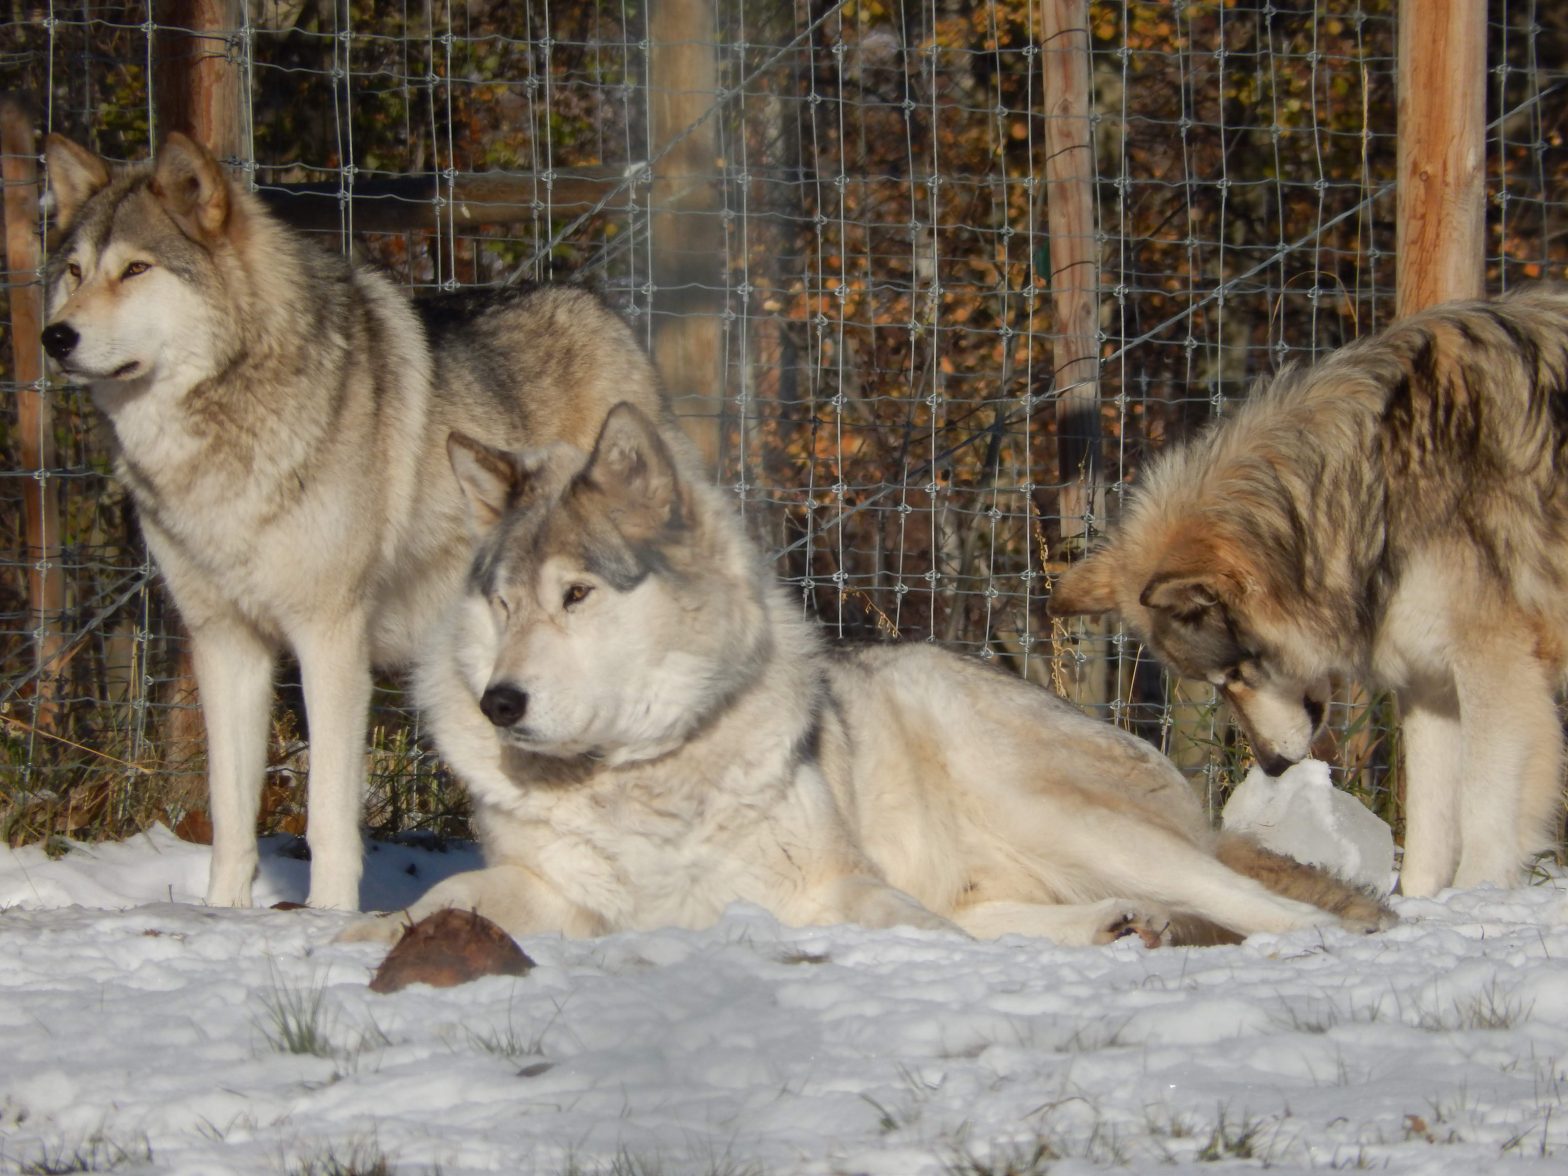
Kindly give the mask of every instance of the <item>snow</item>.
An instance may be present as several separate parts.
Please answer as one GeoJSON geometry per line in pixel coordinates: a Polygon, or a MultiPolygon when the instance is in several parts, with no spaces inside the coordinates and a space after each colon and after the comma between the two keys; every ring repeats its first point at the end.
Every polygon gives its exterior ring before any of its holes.
{"type": "Polygon", "coordinates": [[[1222,826],[1228,830],[1247,833],[1269,849],[1321,867],[1380,895],[1388,894],[1394,883],[1394,843],[1390,827],[1357,799],[1333,786],[1328,764],[1307,759],[1290,767],[1277,778],[1268,776],[1256,764],[1232,794],[1222,813],[1222,826]]]}
{"type": "MultiPolygon", "coordinates": [[[[1394,900],[1404,922],[1375,937],[1333,932],[1255,937],[1239,947],[1147,950],[1135,941],[1075,950],[1021,937],[987,944],[933,932],[781,927],[762,910],[735,907],[712,929],[523,942],[538,965],[528,976],[376,996],[365,985],[383,949],[333,941],[349,916],[305,910],[212,910],[196,904],[208,852],[157,830],[124,844],[81,846],[53,861],[34,847],[0,855],[0,1172],[316,1173],[384,1170],[401,1173],[861,1173],[882,1176],[928,1173],[1374,1169],[1405,1173],[1560,1172],[1568,1150],[1568,881],[1556,874],[1536,886],[1394,900]],[[287,1028],[317,1053],[280,1049],[287,1028]]],[[[475,856],[379,844],[368,857],[367,897],[398,904],[475,856]]],[[[258,902],[301,898],[307,867],[268,841],[258,902]]]]}

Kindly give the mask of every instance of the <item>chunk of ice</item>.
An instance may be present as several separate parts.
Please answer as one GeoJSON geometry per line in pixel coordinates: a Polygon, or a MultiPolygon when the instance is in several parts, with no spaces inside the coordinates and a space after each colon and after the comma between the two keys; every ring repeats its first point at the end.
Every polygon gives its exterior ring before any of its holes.
{"type": "Polygon", "coordinates": [[[1232,795],[1222,813],[1222,827],[1229,831],[1249,834],[1266,848],[1327,870],[1356,885],[1385,896],[1392,889],[1394,852],[1390,827],[1354,797],[1334,787],[1327,763],[1308,759],[1292,766],[1278,778],[1270,778],[1256,765],[1232,795]]]}

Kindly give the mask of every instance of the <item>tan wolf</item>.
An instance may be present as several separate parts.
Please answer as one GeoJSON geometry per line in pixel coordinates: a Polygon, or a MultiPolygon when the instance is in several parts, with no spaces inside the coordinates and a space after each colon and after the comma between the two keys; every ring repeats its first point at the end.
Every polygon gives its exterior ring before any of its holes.
{"type": "MultiPolygon", "coordinates": [[[[1015,932],[1086,945],[1136,933],[1148,943],[1340,925],[1367,931],[1389,918],[1378,903],[1317,872],[1237,838],[1216,839],[1189,784],[1154,748],[1009,673],[924,643],[831,648],[772,577],[734,512],[712,487],[686,478],[652,420],[628,404],[612,411],[589,457],[568,447],[515,455],[455,435],[451,454],[478,540],[466,590],[434,630],[415,671],[416,691],[441,752],[471,790],[487,867],[442,881],[410,911],[415,918],[444,907],[475,908],[518,936],[541,931],[583,935],[667,925],[706,926],[736,899],[761,905],[787,923],[912,924],[992,936],[1015,932]]],[[[395,934],[397,921],[355,926],[351,938],[395,934]]]]}
{"type": "Polygon", "coordinates": [[[50,135],[45,150],[59,241],[48,262],[45,348],[65,377],[86,386],[114,428],[118,474],[132,495],[149,546],[189,629],[207,734],[214,847],[207,899],[217,905],[249,905],[257,855],[255,823],[264,770],[275,660],[287,650],[300,664],[311,745],[308,839],[312,855],[309,902],[316,906],[358,909],[362,851],[359,832],[372,667],[405,663],[426,624],[460,585],[469,547],[462,500],[444,449],[454,427],[510,446],[565,440],[589,446],[611,404],[631,398],[656,415],[663,410],[654,372],[626,325],[585,290],[553,288],[459,295],[414,303],[385,276],[323,249],[279,222],[199,144],[171,134],[152,164],[118,170],[68,139],[50,135]]]}
{"type": "Polygon", "coordinates": [[[1049,603],[1055,615],[1115,613],[1172,671],[1212,683],[1232,706],[1265,769],[1273,775],[1306,756],[1323,719],[1331,677],[1344,676],[1395,689],[1401,705],[1408,809],[1401,883],[1405,894],[1428,895],[1446,886],[1517,885],[1522,861],[1556,844],[1561,825],[1562,731],[1553,696],[1563,677],[1568,626],[1568,292],[1539,286],[1507,298],[1439,306],[1339,350],[1312,369],[1290,368],[1204,435],[1159,457],[1150,467],[1109,542],[1060,578],[1049,603]]]}

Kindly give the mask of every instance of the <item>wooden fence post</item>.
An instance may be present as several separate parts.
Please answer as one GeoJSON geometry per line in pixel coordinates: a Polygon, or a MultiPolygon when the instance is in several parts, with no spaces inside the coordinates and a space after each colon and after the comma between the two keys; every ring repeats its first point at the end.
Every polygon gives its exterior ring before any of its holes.
{"type": "Polygon", "coordinates": [[[656,364],[686,428],[714,472],[719,472],[725,415],[722,312],[724,304],[723,231],[718,211],[716,116],[703,117],[718,100],[713,6],[700,0],[665,0],[649,6],[649,97],[653,164],[651,193],[652,277],[654,287],[652,348],[656,364]]]}
{"type": "Polygon", "coordinates": [[[38,672],[35,688],[35,722],[46,731],[56,727],[63,681],[65,583],[60,561],[60,507],[58,482],[50,477],[57,464],[52,404],[44,389],[40,337],[43,315],[42,285],[34,276],[40,264],[37,146],[31,119],[15,98],[0,98],[0,150],[3,154],[5,232],[15,379],[17,386],[18,449],[22,468],[34,474],[23,486],[31,622],[34,630],[38,672]]]}
{"type": "Polygon", "coordinates": [[[1402,317],[1438,302],[1482,295],[1484,285],[1485,215],[1485,94],[1487,33],[1485,0],[1399,0],[1397,34],[1398,91],[1396,313],[1402,317]]]}
{"type": "Polygon", "coordinates": [[[154,49],[154,92],[158,140],[172,131],[181,131],[206,144],[220,160],[240,154],[245,113],[242,74],[229,53],[229,39],[243,27],[243,0],[158,0],[154,7],[157,24],[154,49]]]}
{"type": "Polygon", "coordinates": [[[1092,134],[1087,0],[1045,0],[1042,22],[1046,201],[1050,264],[1050,282],[1056,332],[1053,344],[1060,477],[1064,482],[1060,511],[1063,536],[1084,534],[1084,516],[1094,511],[1100,477],[1099,364],[1098,329],[1100,258],[1095,232],[1095,164],[1092,134]]]}
{"type": "MultiPolygon", "coordinates": [[[[1095,232],[1095,171],[1089,53],[1088,0],[1041,0],[1046,199],[1050,265],[1050,293],[1054,312],[1053,371],[1056,405],[1058,477],[1062,484],[1058,508],[1062,539],[1086,537],[1085,516],[1102,512],[1098,321],[1100,293],[1100,251],[1095,232]]],[[[1091,647],[1088,658],[1063,675],[1069,696],[1082,705],[1103,705],[1109,698],[1109,659],[1091,647]]],[[[1103,638],[1107,630],[1102,621],[1083,621],[1085,638],[1103,638]]]]}

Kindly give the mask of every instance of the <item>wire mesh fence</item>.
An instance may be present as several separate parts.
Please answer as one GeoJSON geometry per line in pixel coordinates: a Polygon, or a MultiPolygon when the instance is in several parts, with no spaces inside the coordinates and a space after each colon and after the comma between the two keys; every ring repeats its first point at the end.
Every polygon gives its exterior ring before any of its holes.
{"type": "MultiPolygon", "coordinates": [[[[1051,578],[1110,520],[1146,455],[1225,411],[1259,377],[1381,327],[1393,317],[1396,94],[1394,0],[1088,4],[1088,119],[1097,390],[1087,443],[1066,446],[1055,262],[1046,67],[1055,36],[1039,0],[629,5],[610,3],[387,5],[355,0],[255,0],[181,38],[213,4],[14,5],[4,31],[0,86],[24,102],[37,132],[64,132],[113,160],[138,160],[169,126],[168,79],[199,62],[231,72],[240,97],[226,161],[282,215],[335,249],[359,248],[417,290],[571,279],[598,285],[641,332],[665,371],[673,397],[803,604],[841,635],[943,640],[1001,661],[1154,740],[1211,788],[1223,787],[1242,755],[1210,692],[1172,681],[1118,631],[1053,625],[1044,614],[1051,578]],[[1099,493],[1074,498],[1087,459],[1099,472],[1099,493]]],[[[10,840],[179,820],[200,809],[200,736],[179,625],[110,471],[111,438],[81,390],[23,375],[37,340],[10,332],[0,353],[8,395],[42,390],[52,412],[43,438],[6,419],[0,487],[0,808],[10,840]],[[30,493],[56,496],[59,549],[40,553],[27,520],[30,493]],[[42,561],[64,582],[56,608],[39,610],[35,586],[42,561]],[[45,714],[39,683],[59,679],[45,714]]],[[[1563,274],[1568,258],[1568,11],[1541,0],[1505,0],[1489,10],[1487,90],[1489,289],[1563,274]]],[[[460,814],[391,678],[378,695],[370,823],[385,830],[448,824],[460,814]]],[[[1339,773],[1382,808],[1392,796],[1388,703],[1347,688],[1335,708],[1339,773]]],[[[295,705],[279,708],[266,806],[275,825],[296,827],[306,747],[295,705]]],[[[12,263],[6,295],[38,287],[38,270],[12,263]]]]}

